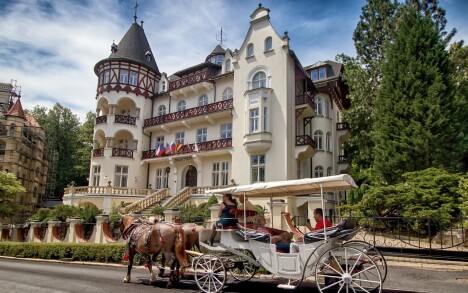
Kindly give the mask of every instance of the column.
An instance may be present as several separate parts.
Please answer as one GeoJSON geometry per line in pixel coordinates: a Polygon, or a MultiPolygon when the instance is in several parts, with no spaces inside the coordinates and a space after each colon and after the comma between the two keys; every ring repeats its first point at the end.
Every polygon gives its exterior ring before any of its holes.
{"type": "Polygon", "coordinates": [[[107,215],[99,215],[97,216],[96,216],[95,235],[94,243],[106,243],[104,236],[103,228],[103,224],[108,221],[109,216],[107,215]]]}
{"type": "Polygon", "coordinates": [[[76,231],[75,227],[76,225],[81,223],[83,219],[79,218],[70,218],[65,221],[69,223],[69,227],[65,239],[68,243],[73,243],[77,242],[76,231]]]}
{"type": "Polygon", "coordinates": [[[285,209],[287,205],[287,203],[283,202],[271,202],[273,203],[269,203],[271,214],[271,224],[273,228],[279,229],[287,231],[288,227],[286,223],[283,223],[281,213],[285,212],[285,209]]]}
{"type": "MultiPolygon", "coordinates": [[[[36,242],[35,239],[34,230],[40,226],[41,224],[41,222],[30,222],[28,237],[28,242],[36,242]]],[[[39,240],[38,242],[40,242],[39,240]]]]}
{"type": "Polygon", "coordinates": [[[60,222],[61,221],[52,220],[48,221],[47,222],[48,225],[46,234],[44,238],[45,238],[45,241],[42,241],[48,243],[55,242],[57,242],[53,240],[56,240],[54,236],[53,238],[53,228],[59,224],[60,222]]]}
{"type": "Polygon", "coordinates": [[[166,210],[163,212],[165,217],[165,221],[172,222],[174,222],[174,218],[179,216],[180,212],[177,210],[166,210]]]}

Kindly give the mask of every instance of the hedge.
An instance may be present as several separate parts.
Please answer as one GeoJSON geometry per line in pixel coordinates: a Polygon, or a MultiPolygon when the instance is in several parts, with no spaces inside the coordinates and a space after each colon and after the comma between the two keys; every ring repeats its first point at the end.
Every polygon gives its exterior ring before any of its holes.
{"type": "Polygon", "coordinates": [[[99,244],[77,243],[35,243],[13,242],[0,242],[0,255],[5,256],[27,258],[49,259],[58,260],[87,261],[96,262],[121,263],[125,252],[125,244],[99,244]]]}

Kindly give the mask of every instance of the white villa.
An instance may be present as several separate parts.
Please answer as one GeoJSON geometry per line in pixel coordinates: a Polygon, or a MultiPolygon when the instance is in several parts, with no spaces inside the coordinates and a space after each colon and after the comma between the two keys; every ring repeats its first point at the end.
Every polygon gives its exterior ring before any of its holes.
{"type": "MultiPolygon", "coordinates": [[[[341,78],[343,66],[337,62],[327,61],[304,67],[290,46],[287,32],[281,35],[275,31],[270,21],[269,10],[259,5],[250,16],[250,27],[238,49],[230,50],[217,45],[206,57],[201,56],[200,63],[169,75],[160,72],[155,57],[159,54],[151,49],[142,26],[135,21],[117,46],[112,44],[110,56],[95,65],[94,70],[98,78],[96,101],[97,116],[94,131],[94,143],[88,187],[69,186],[62,201],[67,204],[93,204],[107,212],[114,206],[133,204],[126,207],[131,211],[142,211],[159,202],[170,209],[187,201],[199,204],[207,200],[206,190],[230,185],[327,176],[343,173],[349,168],[342,147],[350,132],[348,125],[341,122],[341,111],[349,105],[346,87],[341,78]]],[[[312,195],[284,197],[284,202],[275,203],[281,211],[287,211],[294,215],[312,218],[311,209],[319,206],[319,200],[312,195]]],[[[327,194],[327,214],[332,212],[335,200],[344,195],[327,194]]],[[[262,199],[250,198],[253,203],[273,209],[262,199]]]]}

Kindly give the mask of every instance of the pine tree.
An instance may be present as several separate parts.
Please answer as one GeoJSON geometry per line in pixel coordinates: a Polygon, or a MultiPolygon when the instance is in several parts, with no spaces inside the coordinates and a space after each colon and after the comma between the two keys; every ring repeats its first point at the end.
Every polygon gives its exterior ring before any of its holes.
{"type": "Polygon", "coordinates": [[[453,151],[456,144],[456,131],[453,127],[453,111],[451,79],[449,72],[449,56],[445,49],[445,43],[430,16],[415,10],[414,6],[407,5],[402,11],[395,38],[387,51],[387,58],[382,70],[382,84],[377,96],[374,127],[371,136],[375,144],[374,153],[374,165],[376,173],[387,183],[398,182],[404,172],[421,170],[434,166],[449,166],[451,161],[458,155],[453,151]]]}

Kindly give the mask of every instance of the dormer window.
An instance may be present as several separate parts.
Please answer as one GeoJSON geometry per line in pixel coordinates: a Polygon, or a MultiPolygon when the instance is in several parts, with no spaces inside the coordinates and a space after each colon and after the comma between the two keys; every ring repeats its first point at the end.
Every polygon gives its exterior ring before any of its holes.
{"type": "Polygon", "coordinates": [[[325,67],[321,67],[323,68],[315,69],[311,70],[311,76],[312,80],[316,80],[323,79],[327,78],[326,72],[326,68],[325,67]]]}
{"type": "Polygon", "coordinates": [[[147,51],[145,55],[147,60],[147,61],[151,61],[152,55],[153,54],[149,51],[147,51]]]}
{"type": "Polygon", "coordinates": [[[324,67],[322,68],[320,68],[319,71],[319,79],[323,79],[327,77],[326,74],[326,68],[324,67]]]}
{"type": "Polygon", "coordinates": [[[216,64],[218,65],[222,65],[223,60],[223,56],[222,55],[218,55],[216,58],[216,64]]]}
{"type": "Polygon", "coordinates": [[[164,92],[166,91],[166,81],[162,81],[161,91],[164,92]]]}
{"type": "Polygon", "coordinates": [[[272,50],[272,39],[271,37],[267,37],[265,40],[265,49],[264,47],[265,52],[268,51],[272,50]]]}
{"type": "Polygon", "coordinates": [[[232,60],[228,59],[225,64],[225,73],[227,73],[231,71],[231,61],[232,60]]]}
{"type": "Polygon", "coordinates": [[[251,42],[249,45],[248,43],[247,50],[247,57],[251,57],[254,56],[254,46],[251,42]]]}

